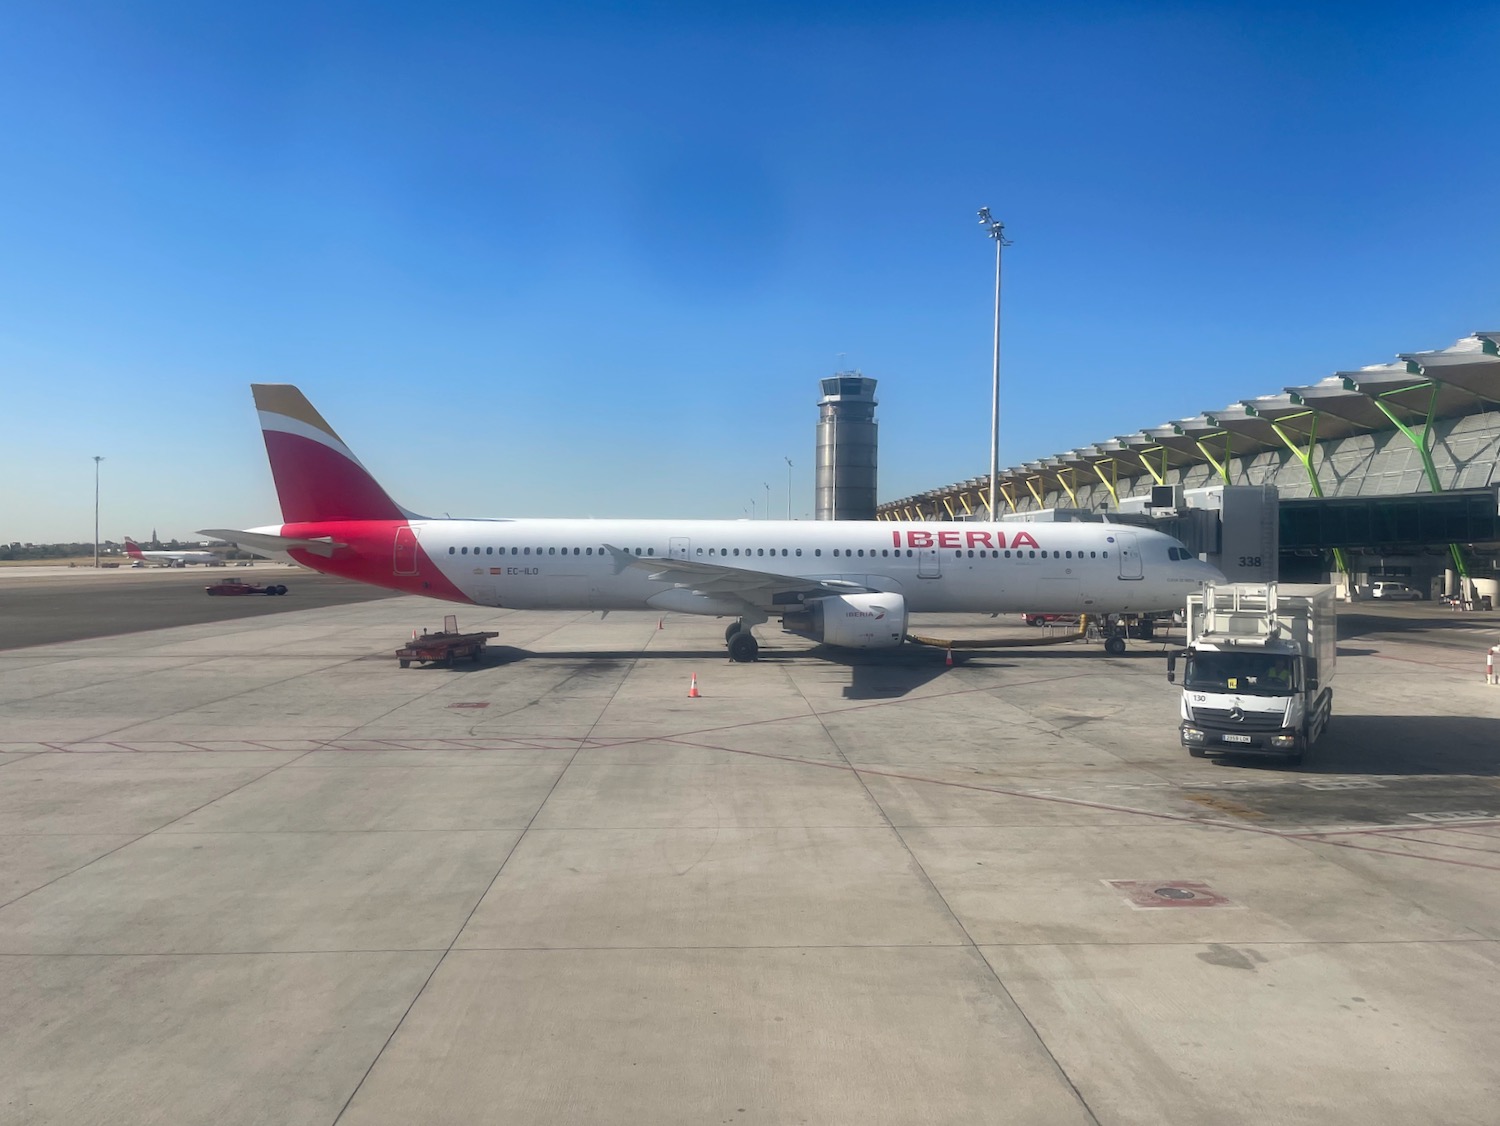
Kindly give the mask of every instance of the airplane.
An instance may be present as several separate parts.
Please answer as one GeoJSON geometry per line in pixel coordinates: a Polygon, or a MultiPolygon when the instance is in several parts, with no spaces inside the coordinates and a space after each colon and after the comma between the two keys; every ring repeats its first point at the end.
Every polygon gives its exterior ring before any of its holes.
{"type": "Polygon", "coordinates": [[[223,555],[212,551],[200,550],[142,550],[130,537],[125,537],[124,543],[127,554],[132,560],[143,564],[148,561],[155,561],[159,566],[180,567],[190,564],[198,564],[220,566],[225,562],[223,555]]]}
{"type": "MultiPolygon", "coordinates": [[[[1072,612],[1108,616],[1179,610],[1189,593],[1226,579],[1177,540],[1156,531],[1107,522],[1050,524],[512,518],[464,519],[423,517],[395,503],[296,386],[256,383],[252,388],[284,522],[245,530],[215,529],[200,532],[334,576],[411,594],[488,607],[565,610],[649,610],[732,618],[724,637],[732,661],[754,661],[760,648],[752,629],[779,615],[783,630],[834,646],[866,650],[898,646],[907,639],[908,615],[915,613],[1072,612]]],[[[1124,652],[1124,626],[1115,623],[1105,641],[1106,652],[1124,652]]]]}

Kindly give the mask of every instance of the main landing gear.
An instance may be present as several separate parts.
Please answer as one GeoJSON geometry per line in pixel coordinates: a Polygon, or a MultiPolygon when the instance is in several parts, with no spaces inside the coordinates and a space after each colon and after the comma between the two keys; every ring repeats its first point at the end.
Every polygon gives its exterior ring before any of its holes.
{"type": "Polygon", "coordinates": [[[759,645],[751,630],[752,625],[760,623],[741,618],[733,622],[726,628],[725,636],[729,660],[739,663],[749,663],[758,659],[759,645]]]}
{"type": "Polygon", "coordinates": [[[1155,635],[1155,623],[1148,617],[1129,615],[1107,615],[1097,628],[1103,635],[1103,646],[1106,653],[1113,656],[1125,654],[1127,637],[1142,640],[1152,640],[1155,635]]]}

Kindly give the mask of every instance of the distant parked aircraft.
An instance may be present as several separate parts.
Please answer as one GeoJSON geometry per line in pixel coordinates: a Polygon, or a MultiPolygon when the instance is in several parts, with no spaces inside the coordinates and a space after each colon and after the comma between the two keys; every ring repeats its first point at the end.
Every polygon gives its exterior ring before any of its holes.
{"type": "Polygon", "coordinates": [[[223,555],[212,551],[200,550],[143,550],[127,536],[124,541],[126,552],[132,560],[144,563],[148,561],[167,567],[182,567],[189,564],[198,564],[214,566],[223,566],[225,561],[223,555]]]}
{"type": "MultiPolygon", "coordinates": [[[[484,606],[583,610],[645,609],[734,618],[725,636],[732,660],[754,661],[759,647],[751,629],[778,614],[784,629],[829,644],[853,648],[890,648],[905,641],[910,612],[1138,614],[1179,609],[1189,593],[1225,577],[1167,534],[1116,524],[1051,524],[538,519],[434,519],[419,516],[395,503],[294,385],[252,386],[285,523],[247,530],[214,529],[203,532],[334,575],[399,591],[484,606]]],[[[1109,652],[1124,650],[1123,628],[1106,639],[1109,652]]]]}

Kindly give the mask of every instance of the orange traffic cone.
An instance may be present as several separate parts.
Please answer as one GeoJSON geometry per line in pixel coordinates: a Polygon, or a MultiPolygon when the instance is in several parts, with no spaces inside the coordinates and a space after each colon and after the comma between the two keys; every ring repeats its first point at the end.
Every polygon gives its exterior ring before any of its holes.
{"type": "Polygon", "coordinates": [[[662,630],[664,627],[663,623],[664,619],[659,618],[657,628],[658,630],[662,630]]]}
{"type": "Polygon", "coordinates": [[[953,667],[953,653],[951,648],[947,648],[946,652],[945,667],[953,667]]]}
{"type": "Polygon", "coordinates": [[[699,698],[700,694],[697,685],[696,672],[691,675],[690,687],[688,695],[689,698],[699,698]]]}

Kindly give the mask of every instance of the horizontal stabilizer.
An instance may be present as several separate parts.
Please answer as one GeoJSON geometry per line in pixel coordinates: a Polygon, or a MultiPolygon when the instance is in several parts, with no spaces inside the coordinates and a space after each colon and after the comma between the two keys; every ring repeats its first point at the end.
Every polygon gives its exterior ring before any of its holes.
{"type": "Polygon", "coordinates": [[[225,540],[252,551],[284,552],[294,548],[300,548],[321,556],[331,557],[334,551],[349,545],[336,542],[330,537],[310,538],[286,537],[264,533],[229,529],[199,530],[197,534],[207,535],[225,540]]]}

